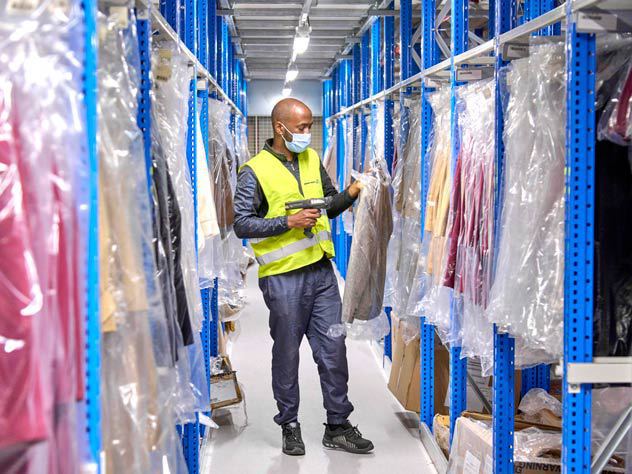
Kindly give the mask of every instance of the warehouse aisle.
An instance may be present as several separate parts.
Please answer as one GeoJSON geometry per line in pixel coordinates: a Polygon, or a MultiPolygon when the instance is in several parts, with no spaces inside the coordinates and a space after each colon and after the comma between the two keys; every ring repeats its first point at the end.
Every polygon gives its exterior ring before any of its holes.
{"type": "Polygon", "coordinates": [[[386,469],[396,473],[436,473],[417,435],[417,415],[405,411],[387,389],[385,378],[376,358],[366,342],[348,341],[348,355],[350,370],[350,398],[356,408],[350,419],[376,446],[375,452],[364,457],[325,449],[321,443],[323,431],[324,413],[317,371],[307,341],[302,346],[300,373],[301,395],[301,408],[300,417],[307,454],[299,458],[282,455],[280,447],[282,433],[272,420],[277,408],[272,397],[270,366],[271,340],[268,333],[268,314],[257,285],[256,268],[249,272],[247,293],[248,305],[241,322],[242,332],[233,349],[231,359],[240,383],[244,386],[248,411],[248,426],[241,430],[230,423],[230,415],[215,420],[221,425],[219,431],[214,431],[212,440],[204,451],[201,461],[202,473],[231,474],[361,474],[383,473],[386,469]]]}

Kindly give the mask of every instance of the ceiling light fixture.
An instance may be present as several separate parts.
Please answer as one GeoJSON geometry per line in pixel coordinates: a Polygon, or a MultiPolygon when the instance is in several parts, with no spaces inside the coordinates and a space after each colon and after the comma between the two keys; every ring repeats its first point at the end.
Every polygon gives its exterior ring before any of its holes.
{"type": "Polygon", "coordinates": [[[282,90],[282,95],[283,97],[287,97],[291,94],[292,90],[287,84],[286,84],[282,90]]]}
{"type": "Polygon", "coordinates": [[[296,29],[296,33],[293,44],[293,49],[294,55],[299,55],[305,53],[308,47],[310,38],[311,28],[309,25],[308,20],[300,24],[296,29]]]}
{"type": "Polygon", "coordinates": [[[291,64],[288,68],[287,72],[286,73],[286,83],[294,81],[297,77],[299,73],[299,71],[295,64],[291,64]]]}

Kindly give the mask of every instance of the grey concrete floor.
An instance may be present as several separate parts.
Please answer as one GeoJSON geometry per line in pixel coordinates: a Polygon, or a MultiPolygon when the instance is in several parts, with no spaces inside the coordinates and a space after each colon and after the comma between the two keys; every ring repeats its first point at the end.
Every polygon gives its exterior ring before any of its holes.
{"type": "Polygon", "coordinates": [[[291,457],[281,454],[281,431],[271,418],[277,413],[271,390],[271,341],[268,331],[268,313],[257,285],[256,268],[252,268],[248,275],[247,290],[248,305],[241,317],[241,333],[231,349],[231,361],[245,392],[248,421],[245,426],[243,406],[218,412],[214,418],[220,426],[219,430],[213,430],[212,435],[203,448],[201,458],[201,471],[205,474],[307,474],[437,473],[418,437],[416,414],[405,411],[388,390],[384,372],[374,353],[366,342],[347,341],[350,374],[349,396],[356,409],[349,421],[358,425],[362,433],[374,442],[376,448],[373,454],[361,456],[325,449],[321,443],[325,418],[317,372],[307,341],[302,345],[300,371],[301,407],[299,416],[307,452],[304,457],[291,457]]]}

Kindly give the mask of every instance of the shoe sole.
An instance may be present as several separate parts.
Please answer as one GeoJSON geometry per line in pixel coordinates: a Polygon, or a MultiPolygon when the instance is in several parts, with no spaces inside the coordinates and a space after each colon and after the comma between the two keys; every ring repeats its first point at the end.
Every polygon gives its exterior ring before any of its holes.
{"type": "Polygon", "coordinates": [[[372,444],[368,447],[364,449],[355,448],[351,448],[323,439],[323,446],[330,449],[340,450],[354,454],[369,454],[374,450],[374,446],[372,444]]]}
{"type": "Polygon", "coordinates": [[[291,450],[282,449],[282,452],[287,455],[292,456],[300,456],[305,455],[305,450],[298,449],[290,451],[291,450]]]}

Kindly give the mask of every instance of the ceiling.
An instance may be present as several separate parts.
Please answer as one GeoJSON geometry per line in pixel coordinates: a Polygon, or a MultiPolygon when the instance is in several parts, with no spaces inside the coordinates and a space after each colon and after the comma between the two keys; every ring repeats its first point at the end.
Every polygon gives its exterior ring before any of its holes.
{"type": "Polygon", "coordinates": [[[326,76],[335,59],[344,52],[346,46],[358,40],[353,37],[366,22],[368,12],[375,2],[374,0],[312,0],[309,4],[300,0],[233,0],[230,11],[237,39],[246,64],[247,77],[251,79],[284,79],[292,53],[293,40],[302,12],[307,11],[310,25],[312,29],[309,46],[306,52],[298,57],[296,62],[299,72],[298,79],[320,79],[326,76]]]}

